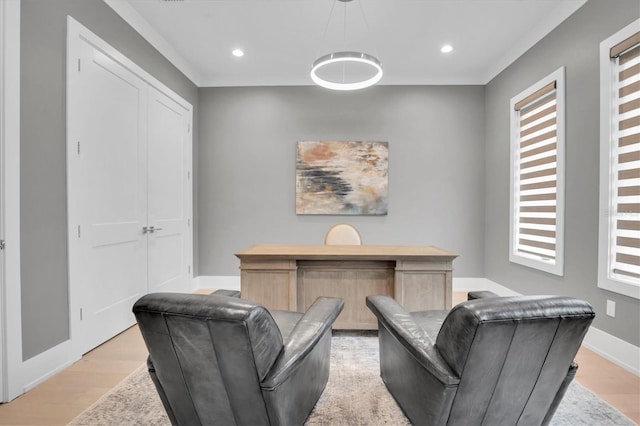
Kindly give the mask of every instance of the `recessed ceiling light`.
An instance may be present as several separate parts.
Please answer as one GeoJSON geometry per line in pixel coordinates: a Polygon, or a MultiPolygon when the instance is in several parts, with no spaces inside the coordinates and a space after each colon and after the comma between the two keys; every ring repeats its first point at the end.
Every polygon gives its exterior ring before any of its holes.
{"type": "Polygon", "coordinates": [[[441,47],[441,52],[444,53],[449,53],[453,51],[453,47],[452,46],[447,44],[441,47]]]}
{"type": "Polygon", "coordinates": [[[244,56],[244,52],[240,49],[234,49],[232,52],[233,55],[237,57],[241,57],[244,56]]]}

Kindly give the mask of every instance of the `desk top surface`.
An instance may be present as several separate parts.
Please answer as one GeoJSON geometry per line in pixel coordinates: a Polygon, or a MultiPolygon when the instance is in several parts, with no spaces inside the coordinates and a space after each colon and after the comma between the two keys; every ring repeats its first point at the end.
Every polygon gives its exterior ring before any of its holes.
{"type": "Polygon", "coordinates": [[[400,259],[407,260],[434,259],[451,261],[458,255],[434,246],[409,246],[387,245],[294,245],[272,244],[262,244],[249,247],[235,254],[239,259],[262,258],[278,258],[308,260],[332,260],[351,259],[374,260],[396,260],[400,259]]]}

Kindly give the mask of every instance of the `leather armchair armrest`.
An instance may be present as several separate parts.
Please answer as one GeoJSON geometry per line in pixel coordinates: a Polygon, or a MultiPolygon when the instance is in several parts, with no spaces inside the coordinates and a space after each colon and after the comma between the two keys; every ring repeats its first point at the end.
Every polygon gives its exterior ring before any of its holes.
{"type": "Polygon", "coordinates": [[[424,329],[417,324],[406,310],[393,299],[387,296],[366,296],[366,303],[370,310],[375,314],[379,321],[413,356],[430,374],[442,383],[448,386],[458,384],[460,380],[441,356],[434,344],[433,340],[424,329]]]}
{"type": "Polygon", "coordinates": [[[340,298],[319,297],[309,308],[296,325],[285,343],[281,354],[263,380],[261,385],[263,389],[274,389],[284,382],[295,370],[300,361],[311,351],[326,332],[331,332],[331,327],[342,310],[345,302],[340,298]]]}
{"type": "Polygon", "coordinates": [[[214,291],[209,295],[222,296],[233,297],[240,298],[240,291],[234,290],[223,289],[219,289],[214,291]]]}
{"type": "Polygon", "coordinates": [[[499,297],[499,295],[491,291],[470,291],[472,292],[468,292],[468,300],[482,299],[487,298],[495,297],[499,297]]]}

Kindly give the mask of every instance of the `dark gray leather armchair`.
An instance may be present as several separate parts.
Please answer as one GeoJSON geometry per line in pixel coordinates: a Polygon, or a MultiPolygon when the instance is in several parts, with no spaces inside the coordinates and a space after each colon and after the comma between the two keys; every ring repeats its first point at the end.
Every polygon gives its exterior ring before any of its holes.
{"type": "Polygon", "coordinates": [[[300,425],[304,423],[323,391],[328,380],[331,339],[331,326],[345,304],[341,299],[320,297],[305,313],[281,311],[269,311],[260,305],[234,297],[214,295],[167,293],[155,293],[143,296],[135,303],[133,310],[150,355],[148,361],[149,372],[172,424],[191,425],[300,425]]]}
{"type": "Polygon", "coordinates": [[[426,311],[409,313],[393,299],[385,296],[367,296],[366,304],[378,318],[381,376],[389,391],[412,423],[429,425],[537,425],[549,423],[577,369],[573,359],[595,314],[591,306],[582,300],[555,296],[530,296],[481,298],[459,304],[450,311],[426,311]]]}

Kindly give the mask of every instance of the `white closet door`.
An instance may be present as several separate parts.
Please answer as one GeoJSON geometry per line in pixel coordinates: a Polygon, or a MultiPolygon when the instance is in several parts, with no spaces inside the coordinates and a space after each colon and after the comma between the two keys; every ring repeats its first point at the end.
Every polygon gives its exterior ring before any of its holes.
{"type": "Polygon", "coordinates": [[[80,114],[78,140],[78,147],[80,197],[76,199],[82,220],[78,232],[80,244],[79,277],[73,277],[79,290],[81,317],[78,343],[85,353],[133,324],[135,320],[131,312],[132,304],[147,291],[147,239],[142,229],[146,224],[146,177],[147,173],[146,128],[147,85],[130,71],[88,44],[83,44],[80,70],[78,74],[77,102],[74,106],[76,113],[80,114]]]}
{"type": "Polygon", "coordinates": [[[184,291],[189,291],[191,237],[189,220],[191,205],[190,179],[191,145],[190,131],[191,113],[167,96],[149,86],[148,121],[148,224],[153,227],[148,237],[148,272],[149,292],[184,291]]]}

